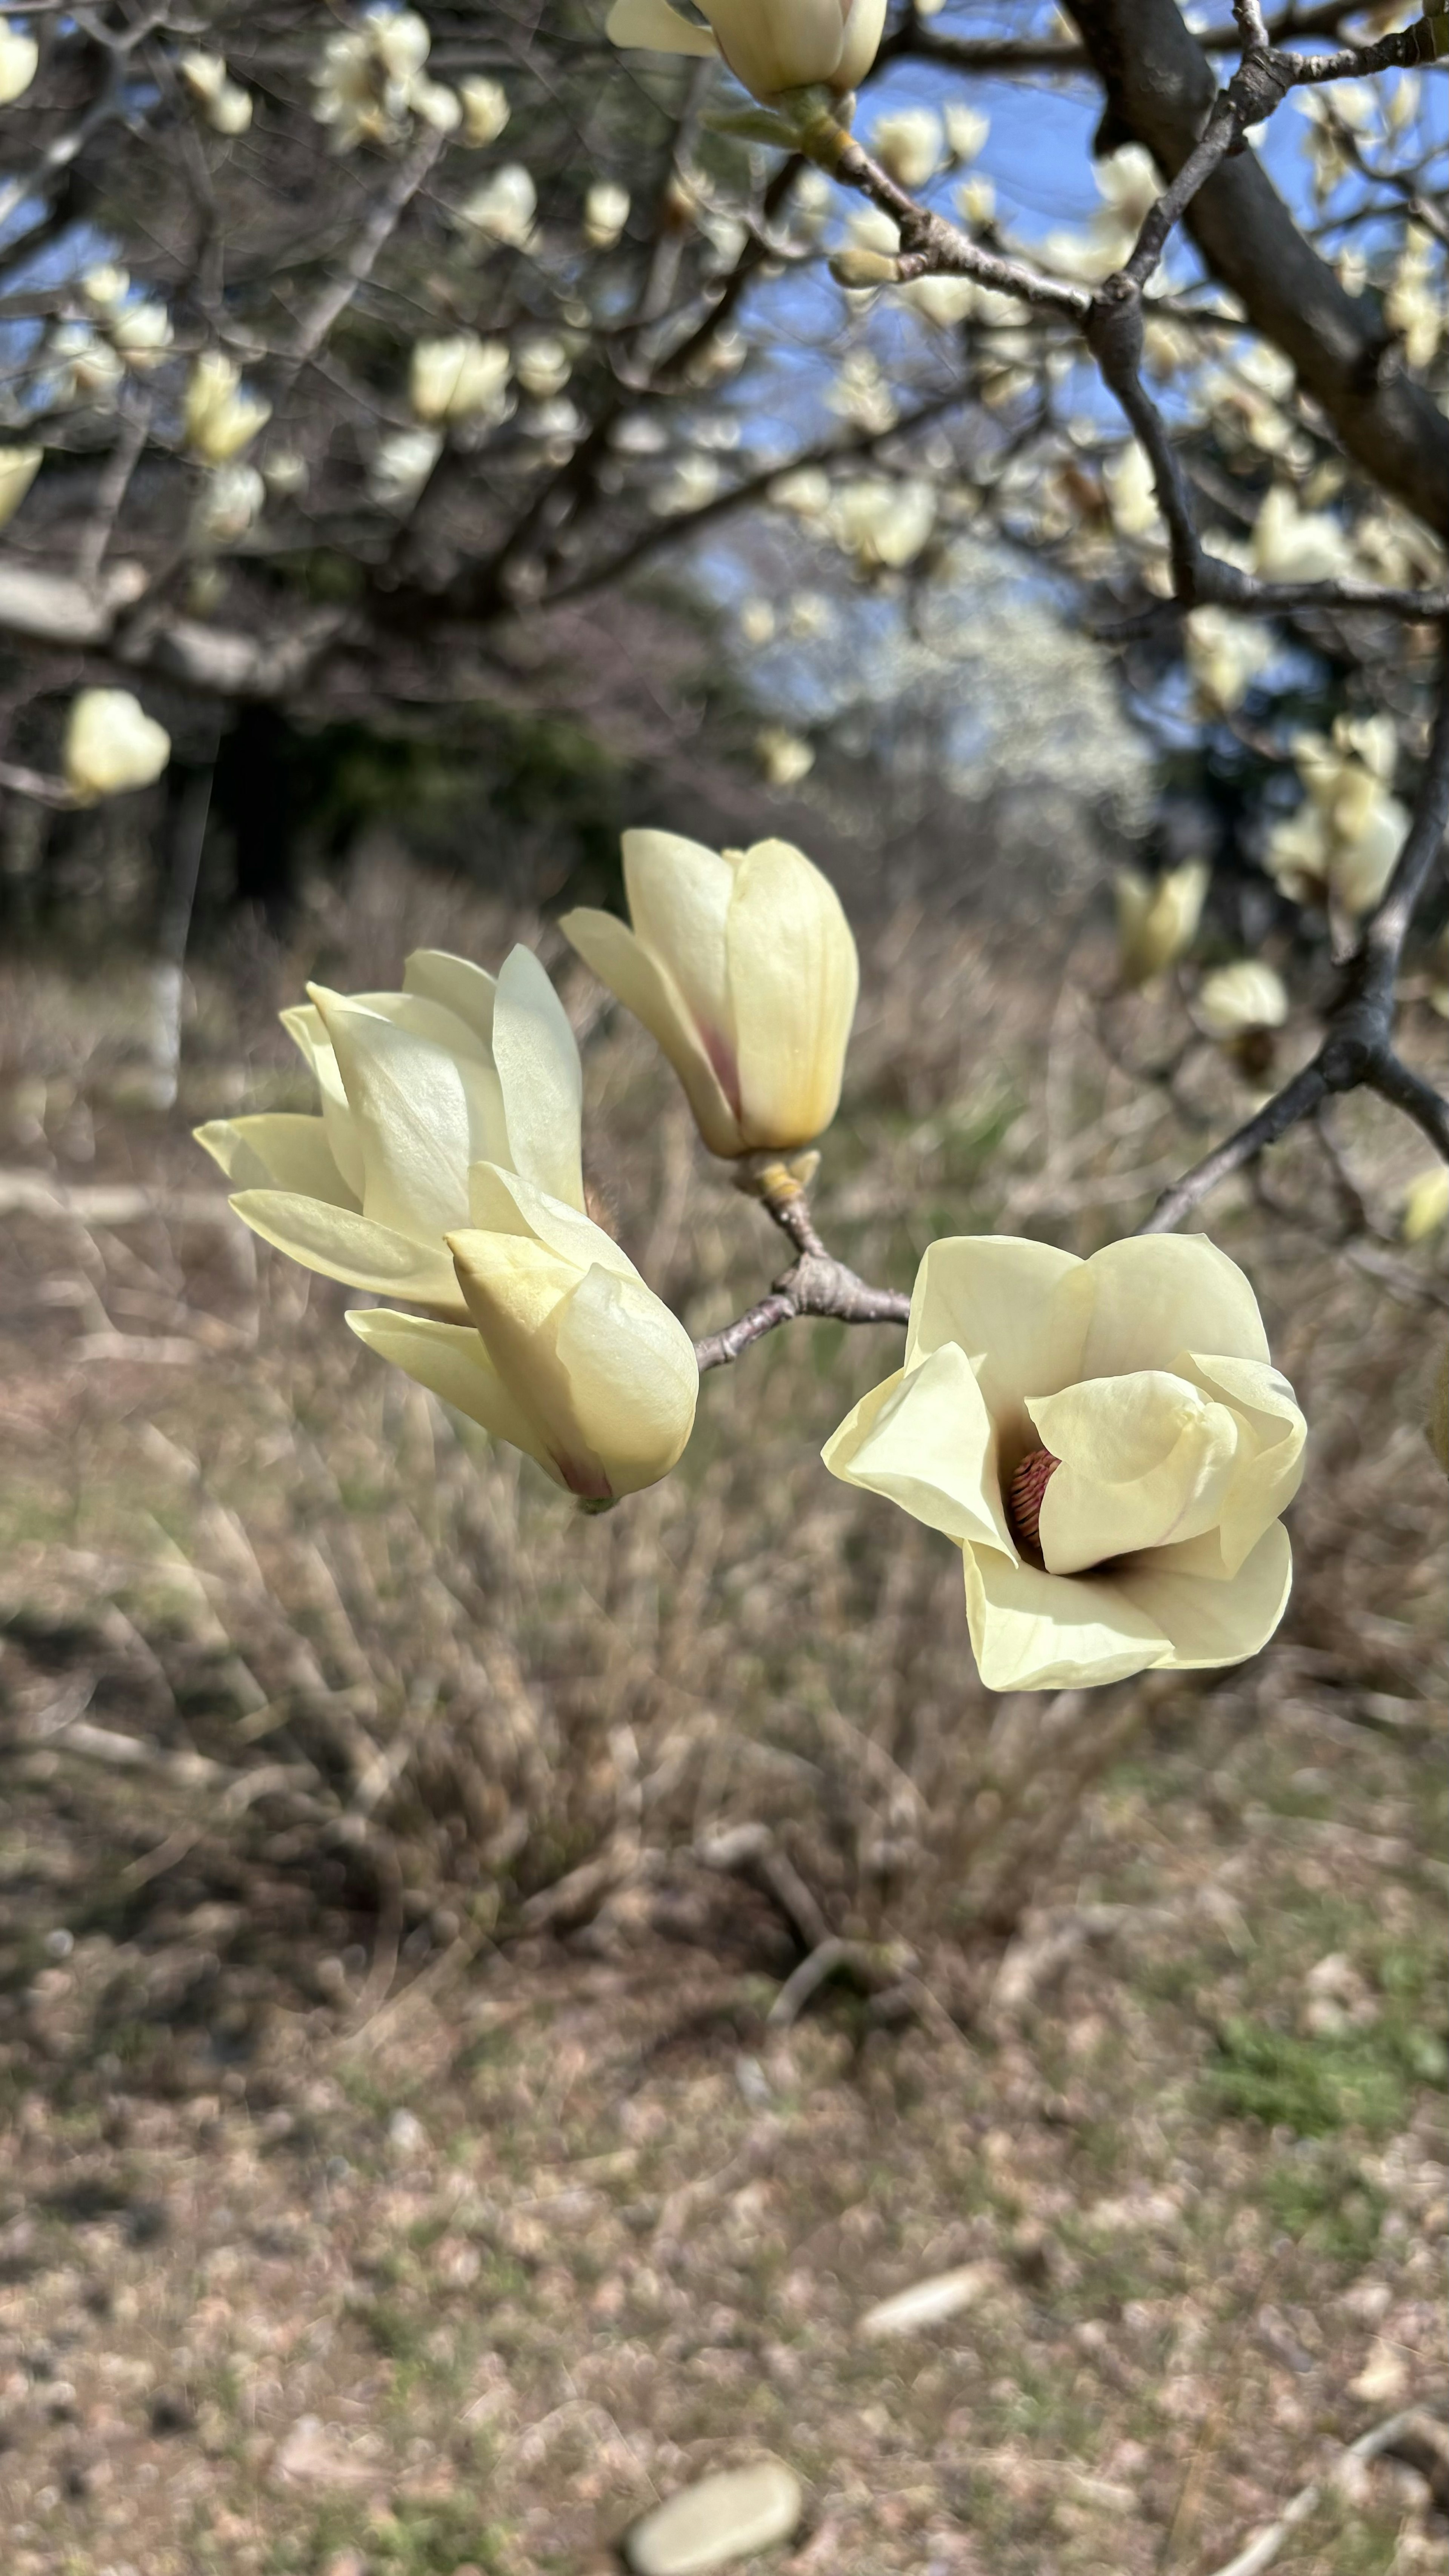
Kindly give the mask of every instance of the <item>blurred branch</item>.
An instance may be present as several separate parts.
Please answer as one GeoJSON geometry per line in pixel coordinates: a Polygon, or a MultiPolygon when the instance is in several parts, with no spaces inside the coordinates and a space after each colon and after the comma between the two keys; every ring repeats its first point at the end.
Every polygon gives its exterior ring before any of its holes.
{"type": "Polygon", "coordinates": [[[1324,1039],[1315,1057],[1257,1113],[1161,1197],[1139,1232],[1170,1231],[1218,1185],[1319,1108],[1330,1095],[1366,1085],[1411,1116],[1449,1161],[1449,1102],[1402,1062],[1392,1046],[1396,974],[1415,908],[1441,855],[1449,822],[1449,638],[1446,634],[1441,657],[1439,698],[1430,746],[1413,818],[1386,892],[1367,923],[1354,956],[1348,962],[1341,996],[1328,1013],[1324,1039]]]}

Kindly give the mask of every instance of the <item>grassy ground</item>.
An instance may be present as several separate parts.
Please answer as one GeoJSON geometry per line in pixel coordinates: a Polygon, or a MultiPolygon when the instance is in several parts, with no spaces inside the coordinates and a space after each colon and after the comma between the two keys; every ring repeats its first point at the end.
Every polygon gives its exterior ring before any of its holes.
{"type": "MultiPolygon", "coordinates": [[[[186,1117],[304,1097],[264,1022],[274,980],[389,981],[405,946],[435,939],[496,958],[503,926],[431,888],[374,871],[283,960],[252,956],[199,981],[183,1108],[169,1120],[136,1108],[135,987],[31,972],[8,996],[9,1173],[148,1191],[150,1212],[11,1213],[1,1242],[0,2073],[10,2119],[0,2175],[0,2501],[17,2576],[426,2576],[600,2568],[632,2514],[706,2468],[772,2449],[793,2463],[809,2499],[791,2570],[1206,2576],[1312,2477],[1323,2491],[1275,2563],[1347,2576],[1437,2564],[1443,2544],[1423,2477],[1402,2462],[1339,2470],[1341,2445],[1442,2385],[1445,2121],[1442,1485],[1419,1430],[1438,1334],[1431,1258],[1389,1244],[1396,1191],[1423,1159],[1388,1121],[1345,1119],[1340,1140],[1376,1228],[1329,1252],[1343,1194],[1309,1140],[1283,1157],[1271,1213],[1244,1194],[1214,1210],[1214,1232],[1250,1269],[1315,1431],[1314,1467],[1294,1516],[1298,1585],[1283,1636],[1242,1671],[1047,1701],[990,1701],[972,1678],[952,1552],[813,1466],[820,1437],[895,1358],[892,1336],[798,1327],[705,1386],[696,1441],[670,1484],[593,1523],[375,1365],[338,1323],[346,1299],[214,1224],[186,1117]],[[824,1986],[789,2028],[768,2019],[815,1907],[869,1972],[824,1986]],[[973,2296],[952,2320],[881,2341],[857,2328],[881,2295],[963,2265],[973,2296]],[[722,1831],[757,1823],[774,1835],[774,1870],[710,1867],[722,1831]]],[[[999,1226],[1087,1248],[1120,1229],[1240,1095],[1215,1061],[1190,1065],[1176,1111],[1103,1055],[1086,957],[1067,982],[906,918],[872,934],[861,1037],[818,1204],[827,1239],[874,1277],[904,1281],[932,1233],[999,1226]]],[[[601,1196],[645,1272],[704,1330],[760,1290],[774,1258],[760,1218],[706,1173],[650,1052],[579,985],[601,1196]]],[[[1104,1033],[1124,1063],[1165,1054],[1169,1004],[1118,1014],[1104,1033]]]]}

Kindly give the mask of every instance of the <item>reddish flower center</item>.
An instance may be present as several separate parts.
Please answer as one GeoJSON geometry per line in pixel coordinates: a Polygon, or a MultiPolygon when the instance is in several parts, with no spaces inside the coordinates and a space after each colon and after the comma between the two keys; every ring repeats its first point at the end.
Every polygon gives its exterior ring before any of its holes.
{"type": "Polygon", "coordinates": [[[1011,1481],[1006,1498],[1006,1518],[1023,1556],[1035,1565],[1042,1566],[1044,1561],[1039,1538],[1040,1513],[1046,1488],[1061,1461],[1042,1446],[1028,1452],[1020,1463],[1011,1481]]]}

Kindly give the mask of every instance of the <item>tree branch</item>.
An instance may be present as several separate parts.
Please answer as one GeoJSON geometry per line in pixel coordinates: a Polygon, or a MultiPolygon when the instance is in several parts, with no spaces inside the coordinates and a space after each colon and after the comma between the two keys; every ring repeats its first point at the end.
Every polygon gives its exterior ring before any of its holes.
{"type": "Polygon", "coordinates": [[[761,1184],[761,1205],[795,1248],[798,1258],[774,1284],[772,1293],[728,1325],[696,1342],[696,1358],[701,1373],[731,1361],[777,1326],[807,1315],[855,1324],[892,1323],[904,1326],[909,1320],[911,1298],[905,1292],[873,1288],[827,1251],[815,1228],[806,1194],[782,1169],[761,1184]]]}

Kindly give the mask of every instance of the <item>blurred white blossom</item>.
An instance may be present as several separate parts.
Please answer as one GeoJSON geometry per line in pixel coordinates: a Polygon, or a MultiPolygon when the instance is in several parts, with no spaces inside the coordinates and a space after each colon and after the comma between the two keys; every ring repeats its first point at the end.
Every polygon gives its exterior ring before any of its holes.
{"type": "Polygon", "coordinates": [[[419,340],[414,346],[410,365],[409,392],[411,407],[419,420],[430,425],[474,419],[499,419],[502,415],[511,366],[508,344],[500,340],[483,341],[475,332],[419,340]]]}
{"type": "Polygon", "coordinates": [[[184,399],[184,430],[189,447],[211,464],[228,462],[252,441],[271,417],[271,404],[241,390],[241,367],[219,350],[200,353],[192,368],[184,399]]]}
{"type": "Polygon", "coordinates": [[[131,692],[118,688],[94,688],[81,691],[70,708],[62,760],[66,780],[79,802],[89,803],[150,784],[160,775],[170,758],[171,744],[167,730],[147,715],[131,692]]]}

